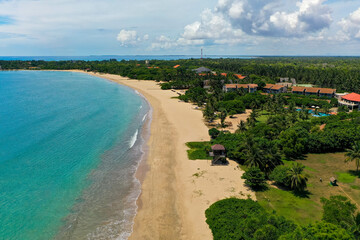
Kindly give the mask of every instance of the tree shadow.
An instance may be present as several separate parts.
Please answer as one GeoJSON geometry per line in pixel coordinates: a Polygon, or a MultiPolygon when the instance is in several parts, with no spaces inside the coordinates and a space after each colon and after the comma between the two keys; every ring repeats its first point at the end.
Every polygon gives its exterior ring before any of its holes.
{"type": "Polygon", "coordinates": [[[256,187],[250,188],[256,192],[264,192],[268,190],[269,190],[269,186],[266,184],[256,187]]]}
{"type": "Polygon", "coordinates": [[[308,190],[300,191],[294,191],[296,190],[292,191],[293,195],[297,197],[304,198],[310,198],[310,195],[312,195],[308,190]]]}
{"type": "Polygon", "coordinates": [[[348,170],[348,172],[349,174],[358,178],[360,178],[360,171],[352,170],[348,170]]]}

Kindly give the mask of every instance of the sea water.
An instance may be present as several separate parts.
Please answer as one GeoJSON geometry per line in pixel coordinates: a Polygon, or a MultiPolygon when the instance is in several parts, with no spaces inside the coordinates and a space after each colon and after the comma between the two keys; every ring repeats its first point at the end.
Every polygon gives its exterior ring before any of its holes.
{"type": "Polygon", "coordinates": [[[131,234],[133,218],[136,212],[136,200],[140,192],[140,185],[134,176],[138,164],[142,156],[143,132],[142,126],[149,117],[149,107],[146,101],[134,90],[103,79],[80,73],[41,71],[0,71],[0,239],[125,239],[131,234]]]}

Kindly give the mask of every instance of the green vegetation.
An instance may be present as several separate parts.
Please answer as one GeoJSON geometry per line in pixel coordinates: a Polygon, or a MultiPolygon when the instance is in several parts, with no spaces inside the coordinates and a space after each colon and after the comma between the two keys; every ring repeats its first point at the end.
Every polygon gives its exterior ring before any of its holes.
{"type": "Polygon", "coordinates": [[[352,183],[356,180],[356,176],[352,175],[349,173],[340,172],[336,172],[336,174],[338,178],[337,178],[339,182],[344,183],[352,183]]]}
{"type": "Polygon", "coordinates": [[[309,198],[304,197],[296,195],[292,192],[274,188],[270,188],[268,191],[262,192],[257,192],[256,196],[261,206],[262,206],[269,211],[276,211],[279,215],[291,220],[299,224],[304,225],[312,223],[321,220],[322,210],[320,204],[313,201],[309,198]]]}
{"type": "Polygon", "coordinates": [[[354,205],[348,204],[348,201],[344,204],[339,204],[333,200],[342,197],[337,196],[328,200],[324,198],[324,212],[323,221],[301,226],[273,212],[270,212],[265,209],[257,202],[252,201],[251,199],[243,200],[232,198],[222,200],[215,203],[208,208],[205,213],[207,219],[206,221],[212,231],[215,240],[220,239],[270,239],[268,240],[285,239],[307,239],[312,240],[327,239],[331,240],[340,239],[355,239],[358,235],[358,224],[357,219],[359,215],[355,216],[353,210],[354,205]],[[337,213],[342,213],[335,218],[330,216],[337,213]],[[346,222],[346,227],[340,226],[346,222]]]}
{"type": "MultiPolygon", "coordinates": [[[[233,73],[240,73],[249,77],[241,80],[242,83],[253,82],[262,86],[264,82],[271,83],[276,83],[279,77],[286,77],[295,78],[298,83],[309,83],[321,87],[325,87],[336,88],[340,91],[351,91],[360,92],[360,84],[358,80],[360,77],[360,63],[359,58],[355,57],[264,57],[252,59],[189,59],[169,61],[151,60],[147,65],[145,61],[117,61],[113,59],[106,61],[53,61],[49,62],[41,61],[0,61],[1,69],[27,69],[31,68],[44,69],[56,69],[60,70],[81,69],[106,73],[117,74],[135,79],[165,81],[164,88],[187,88],[199,86],[203,87],[203,81],[209,79],[210,74],[205,74],[201,77],[191,70],[201,66],[205,66],[218,73],[225,72],[227,76],[219,74],[212,76],[212,80],[222,80],[226,82],[230,80],[237,80],[233,73]],[[174,65],[181,65],[181,67],[174,69],[174,65]]],[[[210,87],[216,85],[217,83],[210,83],[210,87]]]]}
{"type": "Polygon", "coordinates": [[[185,144],[191,149],[186,152],[188,152],[188,156],[190,160],[195,160],[200,159],[198,160],[205,159],[211,159],[211,156],[210,158],[209,153],[211,145],[207,142],[189,142],[185,144]]]}
{"type": "Polygon", "coordinates": [[[289,233],[296,229],[296,225],[282,217],[280,217],[275,214],[271,214],[267,212],[256,202],[249,199],[245,200],[241,200],[233,198],[222,200],[212,205],[205,212],[207,220],[206,221],[212,231],[215,240],[236,239],[277,239],[285,233],[289,233]]]}
{"type": "Polygon", "coordinates": [[[243,174],[242,179],[245,179],[245,184],[252,188],[254,190],[264,190],[262,189],[266,188],[266,181],[265,174],[257,167],[251,167],[243,174]]]}
{"type": "Polygon", "coordinates": [[[351,149],[348,149],[346,154],[347,158],[345,161],[345,162],[349,162],[354,161],[356,162],[356,170],[359,174],[360,158],[360,141],[356,142],[355,142],[351,149]]]}

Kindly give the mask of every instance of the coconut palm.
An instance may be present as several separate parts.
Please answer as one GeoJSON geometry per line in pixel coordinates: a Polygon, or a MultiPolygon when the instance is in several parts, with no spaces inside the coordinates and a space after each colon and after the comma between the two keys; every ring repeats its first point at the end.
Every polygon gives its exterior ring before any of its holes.
{"type": "Polygon", "coordinates": [[[305,166],[300,163],[296,162],[297,163],[292,164],[288,172],[288,176],[290,180],[290,185],[291,189],[293,189],[297,191],[305,191],[303,190],[307,187],[307,183],[308,179],[303,173],[305,166]]]}
{"type": "Polygon", "coordinates": [[[265,168],[264,167],[263,155],[261,150],[257,144],[255,143],[253,138],[249,136],[246,139],[246,144],[245,142],[246,147],[245,151],[246,155],[246,158],[245,165],[249,167],[257,167],[261,169],[265,168]]]}
{"type": "Polygon", "coordinates": [[[348,149],[346,154],[344,155],[348,157],[345,160],[345,162],[350,162],[355,161],[357,169],[356,171],[359,172],[360,160],[360,141],[356,142],[355,143],[350,150],[348,149]]]}
{"type": "Polygon", "coordinates": [[[245,132],[247,130],[245,121],[241,120],[237,126],[238,128],[238,132],[245,132]]]}
{"type": "Polygon", "coordinates": [[[225,109],[221,109],[220,111],[220,115],[219,115],[221,122],[221,127],[224,128],[225,126],[225,122],[227,115],[227,111],[225,109]]]}

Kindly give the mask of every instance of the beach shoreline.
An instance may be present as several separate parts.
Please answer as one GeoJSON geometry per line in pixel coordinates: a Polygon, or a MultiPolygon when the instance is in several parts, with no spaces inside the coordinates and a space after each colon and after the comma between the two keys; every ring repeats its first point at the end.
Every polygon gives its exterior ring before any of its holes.
{"type": "Polygon", "coordinates": [[[134,89],[144,96],[151,106],[152,113],[150,127],[150,135],[144,145],[146,149],[143,159],[139,165],[136,176],[141,181],[141,192],[137,202],[138,207],[133,226],[133,232],[129,239],[212,239],[211,231],[206,223],[205,210],[216,201],[229,197],[245,198],[250,197],[255,200],[255,194],[244,185],[244,181],[241,177],[243,172],[232,160],[228,166],[211,166],[211,161],[207,160],[192,161],[188,160],[186,142],[195,141],[209,141],[208,129],[203,122],[202,112],[197,109],[192,105],[173,98],[177,96],[175,92],[161,90],[159,85],[153,81],[132,80],[118,75],[93,73],[79,70],[71,70],[71,72],[79,72],[106,79],[134,89]]]}

